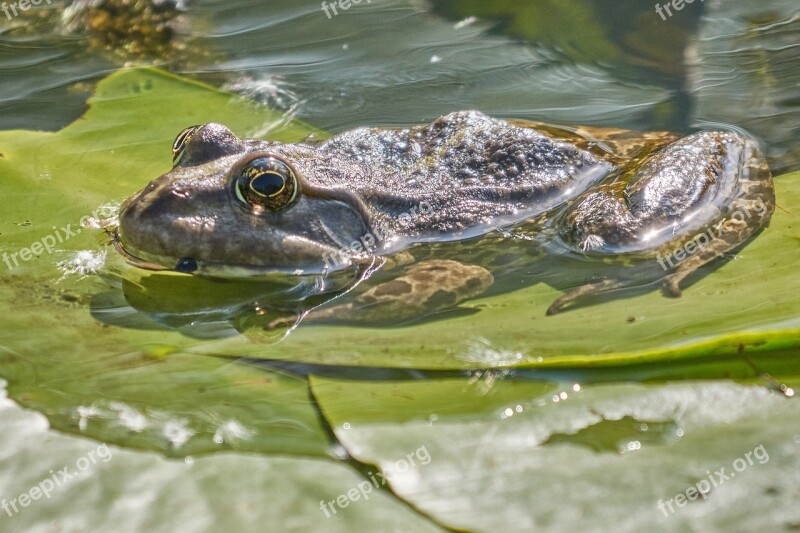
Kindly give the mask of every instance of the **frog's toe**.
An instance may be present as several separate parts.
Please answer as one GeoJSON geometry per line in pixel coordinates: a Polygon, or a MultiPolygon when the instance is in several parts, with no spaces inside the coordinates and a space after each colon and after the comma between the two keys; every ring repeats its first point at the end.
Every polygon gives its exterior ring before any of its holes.
{"type": "Polygon", "coordinates": [[[588,283],[573,290],[563,295],[554,301],[546,311],[546,316],[551,316],[560,313],[568,305],[586,296],[597,295],[618,288],[622,287],[626,284],[623,281],[615,279],[604,279],[599,281],[588,283]]]}
{"type": "Polygon", "coordinates": [[[668,296],[678,298],[682,296],[682,290],[680,287],[680,282],[684,279],[685,275],[680,275],[677,273],[669,276],[664,280],[663,287],[664,293],[668,296]]]}

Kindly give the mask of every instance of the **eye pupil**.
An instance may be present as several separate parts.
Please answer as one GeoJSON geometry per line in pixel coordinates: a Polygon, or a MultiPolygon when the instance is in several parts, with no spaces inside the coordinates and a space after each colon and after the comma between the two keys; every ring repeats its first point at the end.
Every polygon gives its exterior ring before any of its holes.
{"type": "Polygon", "coordinates": [[[252,180],[250,183],[250,188],[255,192],[263,196],[272,197],[280,193],[284,189],[285,185],[284,179],[280,174],[271,171],[260,175],[252,180]]]}
{"type": "Polygon", "coordinates": [[[298,191],[298,181],[292,168],[278,157],[272,156],[261,156],[248,162],[240,168],[234,180],[235,193],[238,200],[256,212],[265,210],[276,212],[286,208],[295,201],[298,191]]]}

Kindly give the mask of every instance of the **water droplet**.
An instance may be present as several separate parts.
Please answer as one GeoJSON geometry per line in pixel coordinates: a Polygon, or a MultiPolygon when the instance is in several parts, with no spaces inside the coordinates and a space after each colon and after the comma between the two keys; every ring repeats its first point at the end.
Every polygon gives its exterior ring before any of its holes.
{"type": "Polygon", "coordinates": [[[626,451],[635,451],[641,449],[641,442],[639,441],[632,441],[628,443],[626,447],[626,451]]]}
{"type": "Polygon", "coordinates": [[[344,447],[340,444],[335,444],[330,448],[329,452],[331,456],[337,459],[341,460],[345,460],[349,458],[349,455],[344,447]]]}
{"type": "Polygon", "coordinates": [[[196,432],[188,427],[188,421],[184,419],[169,420],[165,424],[162,431],[163,436],[170,442],[173,447],[178,448],[187,442],[196,432]]]}
{"type": "Polygon", "coordinates": [[[469,26],[475,23],[478,19],[474,16],[470,16],[460,21],[454,25],[455,30],[456,29],[461,29],[465,27],[469,26]]]}

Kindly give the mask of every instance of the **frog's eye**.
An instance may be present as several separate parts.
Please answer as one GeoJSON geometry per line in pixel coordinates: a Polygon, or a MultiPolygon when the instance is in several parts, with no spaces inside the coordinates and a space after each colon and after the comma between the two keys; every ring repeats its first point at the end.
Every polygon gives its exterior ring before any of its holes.
{"type": "Polygon", "coordinates": [[[178,165],[184,153],[187,144],[191,138],[202,126],[197,125],[186,128],[179,133],[174,142],[172,148],[173,166],[178,165]]]}
{"type": "Polygon", "coordinates": [[[284,209],[294,201],[297,195],[298,183],[295,173],[286,163],[274,157],[267,156],[254,159],[241,168],[235,180],[235,189],[238,200],[255,209],[263,208],[273,211],[284,209]]]}

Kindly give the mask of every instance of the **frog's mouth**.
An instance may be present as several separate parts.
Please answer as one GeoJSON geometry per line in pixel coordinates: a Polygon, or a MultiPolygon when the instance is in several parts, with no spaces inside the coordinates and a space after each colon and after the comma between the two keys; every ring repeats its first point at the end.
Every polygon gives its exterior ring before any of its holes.
{"type": "Polygon", "coordinates": [[[157,271],[172,270],[164,265],[145,260],[129,252],[124,246],[121,241],[118,228],[111,233],[112,241],[116,251],[131,265],[146,270],[157,271]]]}
{"type": "MultiPolygon", "coordinates": [[[[134,267],[150,271],[173,272],[213,277],[230,278],[264,278],[276,275],[328,274],[353,267],[357,267],[362,263],[356,256],[350,257],[350,261],[345,261],[343,257],[336,267],[319,269],[285,269],[243,264],[233,264],[196,259],[192,257],[183,257],[176,259],[171,257],[155,255],[141,251],[125,243],[118,227],[110,233],[115,250],[120,254],[127,263],[134,267]]],[[[322,255],[333,257],[334,250],[322,255]]]]}
{"type": "Polygon", "coordinates": [[[172,267],[166,266],[167,261],[161,260],[157,262],[145,259],[127,249],[123,243],[119,232],[119,228],[115,228],[111,233],[112,241],[116,251],[123,257],[128,264],[137,268],[152,271],[174,271],[189,274],[195,273],[198,269],[198,262],[192,258],[182,258],[178,260],[176,265],[172,267]]]}

